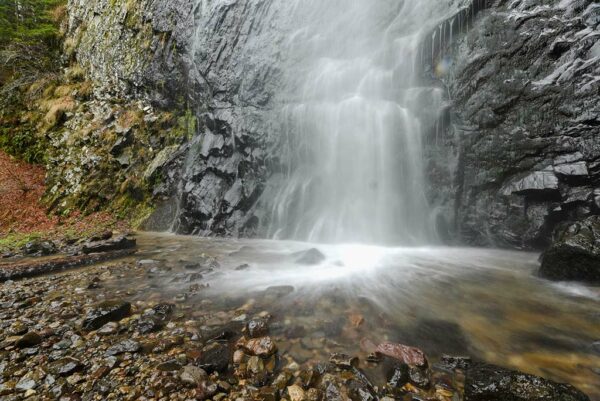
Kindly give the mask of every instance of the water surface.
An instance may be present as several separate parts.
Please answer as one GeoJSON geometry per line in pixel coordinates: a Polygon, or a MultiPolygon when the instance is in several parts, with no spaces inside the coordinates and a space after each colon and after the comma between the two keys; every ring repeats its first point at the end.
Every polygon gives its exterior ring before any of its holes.
{"type": "MultiPolygon", "coordinates": [[[[600,400],[600,350],[592,344],[600,339],[600,288],[577,284],[553,283],[537,278],[534,273],[538,265],[538,255],[534,253],[466,248],[431,247],[411,248],[356,245],[320,245],[298,242],[257,240],[209,239],[161,234],[143,233],[137,238],[141,249],[135,259],[155,260],[142,269],[132,269],[129,274],[143,277],[125,277],[107,286],[116,292],[125,291],[131,299],[177,300],[189,314],[210,309],[217,319],[204,321],[206,325],[223,324],[218,318],[231,319],[218,311],[237,309],[242,319],[267,310],[273,317],[271,328],[283,356],[300,363],[328,359],[330,352],[343,352],[365,358],[367,353],[359,347],[362,339],[368,339],[374,342],[389,340],[420,347],[435,361],[443,354],[461,354],[577,386],[595,400],[600,400]],[[315,265],[298,265],[295,253],[314,248],[325,254],[325,260],[315,265]],[[215,258],[219,266],[197,278],[187,266],[215,258]]],[[[377,380],[377,369],[363,363],[363,368],[377,380]]]]}

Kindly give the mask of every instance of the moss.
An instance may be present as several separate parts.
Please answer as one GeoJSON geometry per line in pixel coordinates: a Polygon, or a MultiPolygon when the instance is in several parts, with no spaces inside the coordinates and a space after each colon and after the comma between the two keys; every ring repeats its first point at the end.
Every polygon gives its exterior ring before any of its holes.
{"type": "Polygon", "coordinates": [[[0,239],[0,253],[14,252],[20,249],[29,242],[39,239],[43,237],[43,233],[13,233],[7,235],[0,239]]]}
{"type": "Polygon", "coordinates": [[[178,142],[190,140],[196,132],[197,128],[197,118],[191,109],[187,108],[183,114],[177,118],[176,122],[176,126],[168,130],[167,136],[171,145],[178,142]]]}

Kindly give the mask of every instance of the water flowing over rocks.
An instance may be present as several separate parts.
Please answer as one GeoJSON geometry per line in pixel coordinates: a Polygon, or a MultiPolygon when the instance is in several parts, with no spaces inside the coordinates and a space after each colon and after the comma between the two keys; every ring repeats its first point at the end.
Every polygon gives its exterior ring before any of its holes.
{"type": "Polygon", "coordinates": [[[439,60],[438,69],[434,70],[449,94],[448,102],[451,109],[451,122],[444,122],[445,134],[437,133],[429,148],[430,159],[429,174],[433,184],[431,196],[445,204],[445,213],[452,237],[471,244],[542,248],[550,244],[554,229],[563,222],[575,221],[600,212],[596,200],[595,192],[600,182],[600,140],[598,91],[600,72],[600,60],[598,52],[598,26],[600,9],[595,2],[587,0],[552,2],[541,5],[532,1],[488,1],[489,9],[479,14],[473,27],[468,33],[450,40],[439,60]]]}
{"type": "MultiPolygon", "coordinates": [[[[177,283],[177,292],[168,286],[157,292],[158,284],[177,272],[164,269],[159,273],[147,274],[167,262],[159,256],[152,263],[139,263],[149,257],[140,258],[95,265],[78,271],[8,282],[0,287],[0,396],[8,401],[16,401],[37,396],[43,399],[190,399],[296,400],[300,401],[351,400],[435,399],[439,401],[476,400],[589,401],[587,397],[573,387],[512,370],[471,361],[469,357],[429,355],[414,345],[388,341],[359,340],[361,335],[392,337],[403,334],[376,312],[361,318],[334,293],[315,301],[328,312],[320,317],[313,316],[315,303],[304,304],[305,297],[293,298],[294,313],[285,317],[290,308],[273,302],[273,297],[281,303],[284,297],[294,296],[295,292],[258,291],[250,297],[232,298],[215,297],[192,287],[191,283],[177,283]],[[142,332],[140,325],[147,318],[161,323],[150,331],[142,332]],[[297,325],[307,326],[301,338],[287,335],[297,325]],[[181,291],[188,297],[175,305],[168,300],[181,291]],[[103,284],[88,288],[90,281],[103,284]]],[[[170,269],[185,270],[186,261],[178,253],[170,269]]],[[[199,281],[213,280],[221,274],[224,266],[199,281]]],[[[574,376],[584,368],[573,369],[574,376]]],[[[222,266],[225,261],[215,256],[222,266]]]]}

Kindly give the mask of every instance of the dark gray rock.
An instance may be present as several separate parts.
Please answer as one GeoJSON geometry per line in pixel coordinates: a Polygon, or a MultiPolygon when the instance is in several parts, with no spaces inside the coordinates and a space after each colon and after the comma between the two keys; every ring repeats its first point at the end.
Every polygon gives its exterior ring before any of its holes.
{"type": "Polygon", "coordinates": [[[59,376],[69,376],[74,373],[82,370],[85,366],[79,360],[71,357],[66,357],[59,360],[52,364],[51,368],[54,373],[59,376]]]}
{"type": "Polygon", "coordinates": [[[600,212],[593,193],[600,181],[600,113],[599,83],[600,63],[595,57],[597,6],[591,0],[552,2],[539,7],[537,3],[528,1],[510,2],[485,2],[490,8],[479,12],[472,28],[457,34],[442,47],[442,56],[453,62],[446,74],[434,76],[431,62],[426,63],[423,70],[431,72],[423,78],[437,81],[449,94],[449,115],[441,117],[438,126],[426,140],[431,202],[441,210],[440,223],[449,239],[476,245],[491,245],[542,249],[550,243],[554,229],[563,222],[577,220],[600,212]]]}
{"type": "Polygon", "coordinates": [[[541,266],[539,272],[542,277],[555,280],[600,281],[600,216],[593,216],[581,221],[570,225],[559,231],[553,244],[541,255],[541,266]]]}
{"type": "Polygon", "coordinates": [[[104,241],[92,242],[86,244],[82,247],[82,251],[84,254],[99,253],[115,251],[120,250],[132,249],[136,247],[136,240],[132,238],[128,238],[127,236],[121,236],[113,239],[109,239],[104,241]]]}
{"type": "Polygon", "coordinates": [[[475,364],[469,368],[466,375],[465,390],[465,401],[581,401],[589,401],[589,397],[570,385],[556,383],[539,377],[505,369],[497,366],[485,364],[475,364]]]}
{"type": "Polygon", "coordinates": [[[118,321],[130,315],[131,311],[131,303],[119,300],[107,301],[101,303],[94,309],[88,313],[83,322],[82,327],[85,330],[97,330],[107,323],[113,321],[118,321]]]}
{"type": "Polygon", "coordinates": [[[216,342],[207,346],[202,350],[202,354],[197,363],[198,367],[202,368],[208,373],[218,372],[222,373],[228,370],[230,358],[231,357],[229,348],[226,344],[216,343],[216,342]]]}
{"type": "Polygon", "coordinates": [[[25,255],[36,256],[45,256],[54,254],[58,252],[57,246],[51,241],[34,240],[29,242],[25,244],[21,250],[25,255]]]}

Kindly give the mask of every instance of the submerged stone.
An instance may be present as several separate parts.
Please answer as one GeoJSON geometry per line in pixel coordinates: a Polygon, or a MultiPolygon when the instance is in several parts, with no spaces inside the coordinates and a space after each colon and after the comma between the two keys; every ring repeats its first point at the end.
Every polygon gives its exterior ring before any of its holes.
{"type": "Polygon", "coordinates": [[[316,248],[312,248],[305,251],[298,252],[292,255],[295,257],[295,263],[303,265],[316,265],[322,263],[326,259],[325,255],[316,248]]]}

